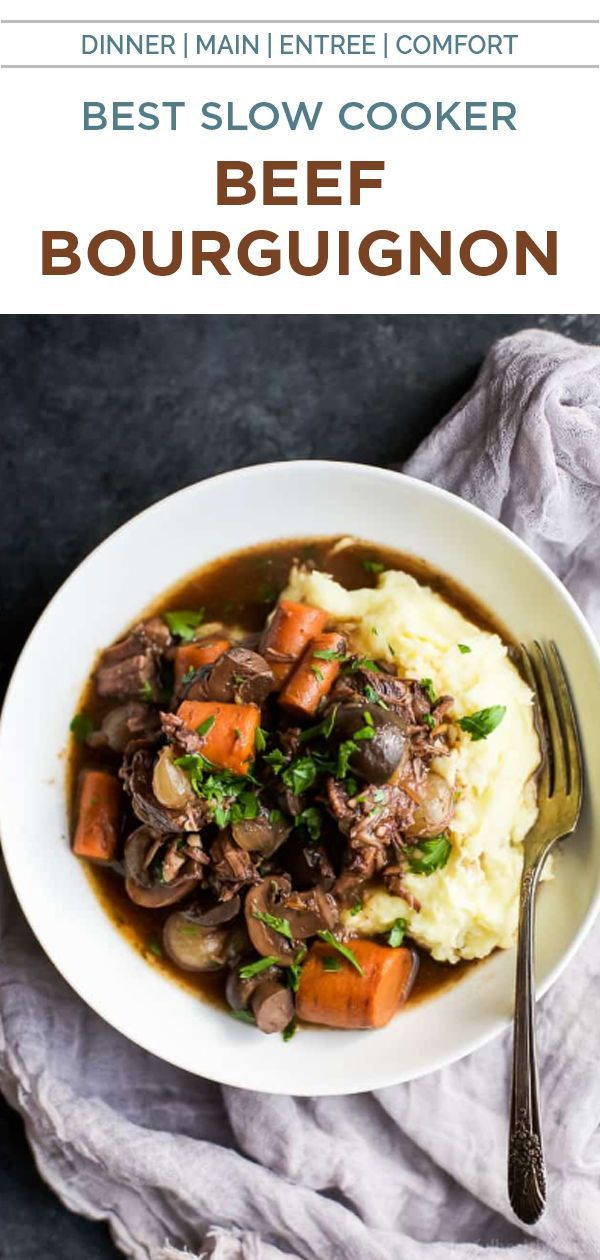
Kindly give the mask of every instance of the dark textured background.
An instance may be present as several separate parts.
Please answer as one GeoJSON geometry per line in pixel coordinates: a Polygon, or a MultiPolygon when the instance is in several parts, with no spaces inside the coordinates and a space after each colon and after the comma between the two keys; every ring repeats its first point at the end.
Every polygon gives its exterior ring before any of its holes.
{"type": "MultiPolygon", "coordinates": [[[[3,637],[2,686],[32,624],[57,586],[90,549],[132,514],[179,487],[222,470],[272,459],[320,457],[384,464],[403,460],[471,382],[492,339],[525,326],[549,327],[588,342],[600,342],[600,316],[584,316],[500,316],[38,317],[0,318],[0,541],[3,637]]],[[[36,1174],[18,1118],[0,1101],[0,1257],[4,1260],[99,1260],[115,1255],[103,1226],[80,1220],[61,1207],[36,1174]]]]}

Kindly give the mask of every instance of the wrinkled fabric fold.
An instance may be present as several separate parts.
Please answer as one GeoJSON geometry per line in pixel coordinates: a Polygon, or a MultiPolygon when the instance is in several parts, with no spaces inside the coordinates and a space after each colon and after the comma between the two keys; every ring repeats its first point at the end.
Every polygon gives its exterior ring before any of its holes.
{"type": "MultiPolygon", "coordinates": [[[[538,1023],[546,1154],[552,1191],[547,1211],[535,1227],[526,1230],[513,1219],[505,1197],[505,1163],[510,1039],[506,1035],[453,1066],[411,1083],[360,1096],[298,1099],[223,1088],[164,1064],[124,1039],[84,1006],[47,961],[22,918],[2,867],[0,871],[0,1089],[23,1117],[39,1171],[71,1210],[108,1222],[116,1245],[135,1260],[184,1260],[185,1256],[221,1260],[505,1260],[583,1260],[600,1255],[600,1078],[596,1069],[600,1002],[600,928],[593,931],[567,972],[538,1005],[538,1023]]],[[[510,526],[551,565],[600,632],[600,348],[579,345],[555,334],[525,331],[493,345],[473,387],[408,462],[403,471],[456,492],[510,526]]]]}

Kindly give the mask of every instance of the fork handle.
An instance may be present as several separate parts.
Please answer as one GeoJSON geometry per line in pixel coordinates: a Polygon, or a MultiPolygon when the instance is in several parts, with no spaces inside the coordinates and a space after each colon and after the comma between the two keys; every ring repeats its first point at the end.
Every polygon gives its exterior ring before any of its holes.
{"type": "Polygon", "coordinates": [[[546,1180],[539,1113],[537,1068],[535,1044],[534,1015],[533,937],[535,894],[542,863],[538,859],[523,870],[520,891],[514,1022],[512,1089],[508,1157],[508,1189],[510,1202],[516,1215],[527,1224],[535,1224],[544,1210],[546,1199],[546,1180]]]}

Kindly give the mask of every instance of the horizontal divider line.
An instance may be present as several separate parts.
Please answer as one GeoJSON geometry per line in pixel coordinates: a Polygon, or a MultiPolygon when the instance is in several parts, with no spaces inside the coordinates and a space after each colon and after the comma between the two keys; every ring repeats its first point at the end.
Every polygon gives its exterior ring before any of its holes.
{"type": "Polygon", "coordinates": [[[452,70],[537,70],[600,69],[600,63],[531,64],[497,65],[453,65],[429,63],[408,65],[388,62],[360,65],[351,63],[319,65],[309,64],[264,63],[256,64],[233,64],[226,62],[219,64],[190,64],[189,62],[151,65],[127,64],[109,64],[104,62],[91,64],[81,63],[62,64],[50,63],[5,63],[0,65],[0,69],[59,69],[98,70],[177,70],[182,69],[202,71],[219,70],[223,72],[235,70],[320,70],[324,72],[331,70],[413,70],[434,69],[439,71],[452,70]]]}
{"type": "Polygon", "coordinates": [[[364,28],[375,25],[397,26],[402,25],[433,25],[441,27],[452,25],[460,25],[466,27],[520,25],[596,25],[600,24],[600,19],[488,19],[484,20],[470,19],[466,20],[450,19],[370,19],[364,22],[359,19],[272,19],[230,19],[196,18],[188,20],[182,19],[103,19],[0,19],[1,24],[51,24],[159,26],[186,25],[190,26],[209,25],[249,26],[264,25],[282,26],[287,25],[302,25],[306,28],[317,25],[344,26],[359,25],[364,28]]]}

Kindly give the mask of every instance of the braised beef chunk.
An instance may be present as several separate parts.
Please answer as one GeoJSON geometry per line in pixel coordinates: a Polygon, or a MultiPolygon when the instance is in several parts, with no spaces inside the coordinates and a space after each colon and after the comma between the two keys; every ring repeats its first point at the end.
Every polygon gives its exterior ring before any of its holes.
{"type": "Polygon", "coordinates": [[[275,679],[269,666],[261,655],[244,647],[234,647],[223,654],[212,667],[206,681],[206,697],[211,700],[244,704],[251,703],[261,706],[275,686],[275,679]]]}
{"type": "Polygon", "coordinates": [[[137,626],[129,635],[103,652],[96,674],[96,685],[99,696],[125,699],[142,695],[144,699],[154,699],[158,696],[160,658],[173,640],[169,629],[162,617],[153,617],[137,626]]]}
{"type": "Polygon", "coordinates": [[[147,690],[150,698],[155,694],[158,678],[155,659],[151,652],[145,654],[137,654],[125,657],[113,663],[107,663],[104,656],[97,671],[96,680],[98,696],[122,700],[143,695],[147,690]]]}
{"type": "Polygon", "coordinates": [[[219,900],[225,901],[236,895],[243,887],[259,882],[260,876],[251,855],[237,845],[228,832],[221,832],[212,844],[210,852],[211,866],[209,876],[209,883],[219,900]]]}
{"type": "Polygon", "coordinates": [[[348,912],[367,894],[371,880],[418,912],[419,900],[406,886],[408,872],[419,868],[414,861],[444,863],[450,848],[446,835],[455,809],[454,793],[440,763],[459,735],[452,718],[453,698],[436,694],[433,680],[405,678],[391,660],[370,662],[355,653],[360,640],[351,623],[336,626],[329,611],[283,598],[266,618],[255,573],[249,593],[235,594],[229,623],[222,598],[190,589],[179,607],[197,612],[172,614],[170,623],[181,628],[174,636],[163,616],[148,617],[102,653],[94,678],[96,707],[83,754],[116,786],[116,767],[125,792],[119,794],[122,813],[115,826],[116,867],[124,879],[124,894],[156,925],[167,962],[185,972],[221,971],[229,1008],[265,1033],[292,1032],[296,1004],[301,1011],[303,975],[326,976],[328,987],[364,976],[358,960],[362,947],[386,954],[396,967],[397,941],[359,941],[360,925],[348,912]],[[194,639],[206,606],[206,642],[194,639]]]}

